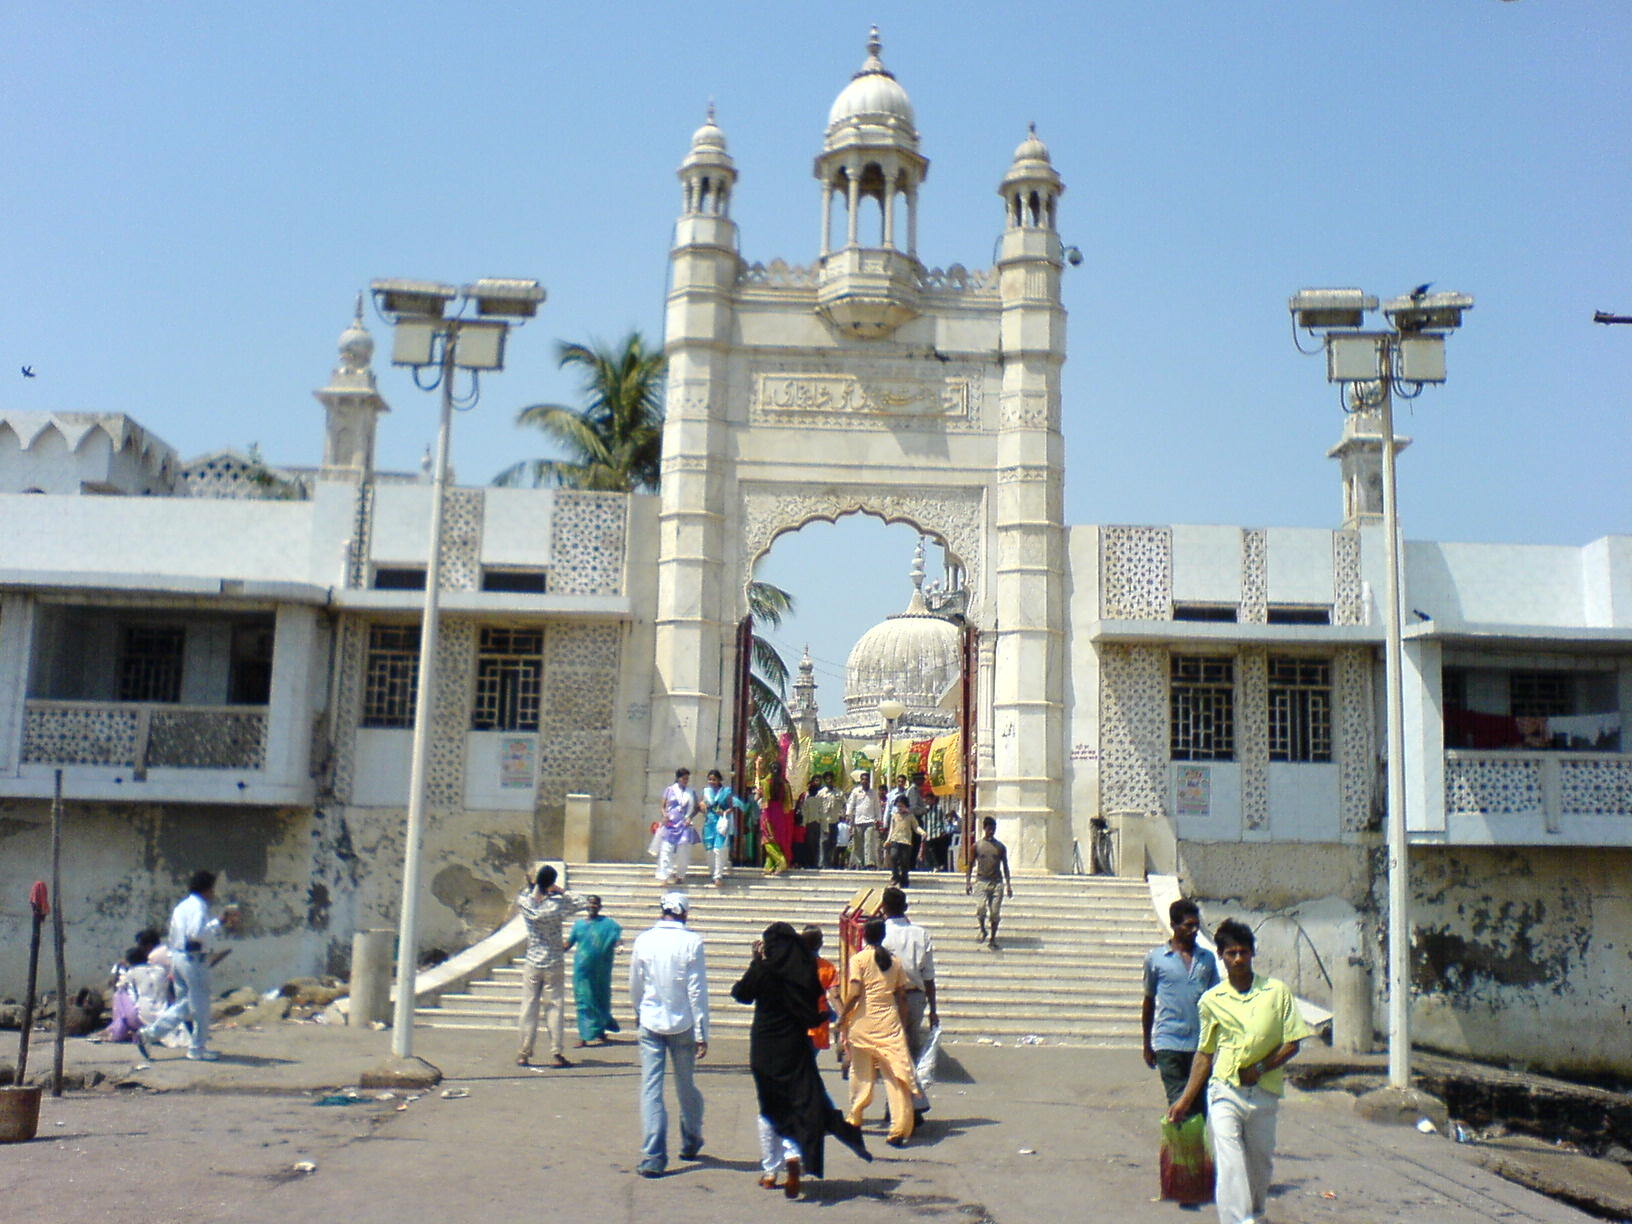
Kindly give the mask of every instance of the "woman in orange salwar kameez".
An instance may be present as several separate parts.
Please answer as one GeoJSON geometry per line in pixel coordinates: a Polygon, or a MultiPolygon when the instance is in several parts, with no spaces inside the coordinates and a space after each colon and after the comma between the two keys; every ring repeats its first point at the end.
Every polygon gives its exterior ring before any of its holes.
{"type": "Polygon", "coordinates": [[[876,1079],[883,1076],[890,1115],[890,1129],[886,1142],[895,1147],[904,1146],[914,1127],[913,1099],[916,1089],[914,1070],[905,1035],[907,979],[899,961],[881,946],[886,928],[882,918],[868,922],[865,935],[868,946],[851,958],[848,976],[849,993],[840,1028],[849,1053],[851,1094],[849,1120],[859,1127],[871,1101],[876,1079]]]}

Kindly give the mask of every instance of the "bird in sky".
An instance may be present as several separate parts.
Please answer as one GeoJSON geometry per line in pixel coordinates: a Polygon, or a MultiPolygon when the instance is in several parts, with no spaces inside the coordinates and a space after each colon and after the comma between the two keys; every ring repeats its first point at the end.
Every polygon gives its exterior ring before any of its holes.
{"type": "Polygon", "coordinates": [[[36,374],[31,366],[25,365],[21,367],[22,376],[26,378],[35,378],[36,374]]]}
{"type": "Polygon", "coordinates": [[[1412,290],[1408,296],[1414,300],[1419,300],[1426,296],[1429,290],[1432,286],[1433,282],[1425,282],[1412,290]]]}

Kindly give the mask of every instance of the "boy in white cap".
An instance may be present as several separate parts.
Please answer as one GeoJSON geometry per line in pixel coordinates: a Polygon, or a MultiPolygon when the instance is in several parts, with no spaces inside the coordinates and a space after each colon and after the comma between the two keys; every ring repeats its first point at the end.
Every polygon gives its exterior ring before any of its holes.
{"type": "Polygon", "coordinates": [[[695,1061],[707,1057],[708,1003],[703,938],[686,926],[690,902],[684,893],[670,890],[660,897],[661,920],[636,938],[631,953],[629,979],[631,1005],[638,1019],[642,1077],[640,1101],[643,1133],[642,1151],[636,1170],[643,1177],[659,1177],[667,1166],[667,1114],[663,1093],[666,1064],[672,1058],[680,1115],[681,1159],[695,1160],[702,1147],[703,1099],[695,1084],[695,1061]]]}

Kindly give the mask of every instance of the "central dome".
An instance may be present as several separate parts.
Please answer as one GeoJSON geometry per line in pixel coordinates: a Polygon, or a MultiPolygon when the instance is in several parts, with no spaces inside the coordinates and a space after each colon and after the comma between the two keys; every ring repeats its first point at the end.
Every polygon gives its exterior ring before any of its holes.
{"type": "Polygon", "coordinates": [[[916,553],[912,574],[914,588],[906,609],[870,629],[857,640],[847,658],[844,700],[847,717],[874,712],[889,691],[907,707],[906,719],[912,722],[912,713],[937,711],[947,689],[961,677],[962,635],[956,624],[928,610],[921,589],[924,575],[922,543],[916,553]]]}
{"type": "Polygon", "coordinates": [[[830,131],[849,122],[870,119],[876,122],[879,118],[896,121],[894,125],[904,126],[910,133],[915,127],[915,113],[906,91],[884,66],[879,57],[881,44],[876,25],[872,30],[868,46],[868,57],[861,69],[837,96],[830,110],[828,125],[830,131]]]}

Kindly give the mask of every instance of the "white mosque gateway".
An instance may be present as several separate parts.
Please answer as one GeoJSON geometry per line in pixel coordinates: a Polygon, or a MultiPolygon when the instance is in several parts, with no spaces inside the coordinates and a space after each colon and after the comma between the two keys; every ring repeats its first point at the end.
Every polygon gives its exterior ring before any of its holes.
{"type": "MultiPolygon", "coordinates": [[[[427,944],[461,946],[494,926],[526,865],[540,857],[639,859],[656,795],[679,763],[701,771],[732,758],[736,628],[754,565],[780,534],[854,512],[909,524],[946,552],[952,589],[901,588],[902,609],[859,640],[848,663],[842,731],[876,729],[887,686],[923,720],[964,718],[946,693],[972,667],[975,812],[994,815],[1021,871],[1065,871],[1101,816],[1121,837],[1123,871],[1175,873],[1192,896],[1298,924],[1324,957],[1378,954],[1383,550],[1375,492],[1381,442],[1374,417],[1351,415],[1336,443],[1332,528],[1064,522],[1060,368],[1067,355],[1058,216],[1066,187],[1035,132],[991,166],[990,225],[967,238],[996,264],[926,268],[916,251],[919,211],[935,207],[917,115],[876,39],[834,103],[814,164],[822,218],[801,258],[745,257],[731,206],[740,189],[799,201],[810,188],[740,177],[722,123],[710,116],[682,159],[665,326],[670,381],[659,496],[469,487],[450,491],[441,542],[445,621],[435,698],[422,916],[427,944]]],[[[430,486],[421,474],[375,471],[373,341],[359,314],[343,332],[307,457],[211,452],[190,461],[118,413],[0,413],[0,897],[22,897],[43,863],[54,772],[70,800],[65,905],[77,916],[70,971],[95,974],[130,936],[130,914],[160,915],[200,861],[220,867],[258,928],[223,970],[256,985],[343,960],[354,929],[391,924],[396,910],[430,486]]],[[[1415,1034],[1431,1044],[1569,1069],[1631,1071],[1624,1043],[1625,948],[1632,939],[1632,536],[1609,535],[1582,546],[1407,542],[1405,668],[1407,808],[1413,842],[1415,1034]]],[[[26,914],[0,901],[0,994],[16,990],[26,914]]]]}

